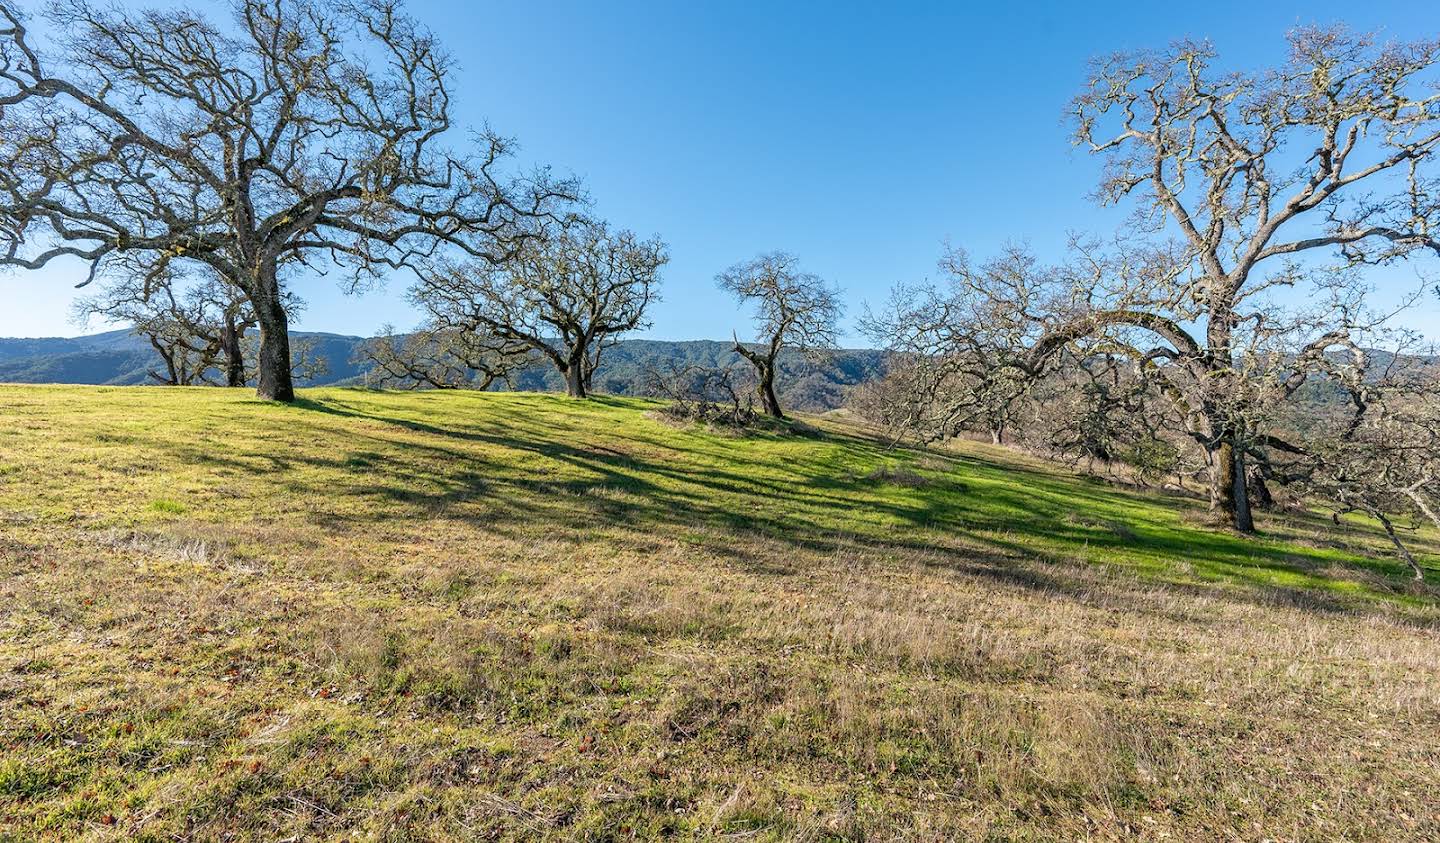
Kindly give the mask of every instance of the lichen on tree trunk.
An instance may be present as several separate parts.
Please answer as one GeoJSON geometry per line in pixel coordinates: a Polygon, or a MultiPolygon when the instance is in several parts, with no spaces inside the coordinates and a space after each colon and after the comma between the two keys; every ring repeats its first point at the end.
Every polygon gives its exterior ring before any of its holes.
{"type": "Polygon", "coordinates": [[[1213,468],[1212,485],[1212,505],[1235,530],[1244,533],[1252,533],[1255,529],[1249,499],[1243,451],[1236,448],[1231,441],[1220,441],[1212,453],[1213,468]]]}

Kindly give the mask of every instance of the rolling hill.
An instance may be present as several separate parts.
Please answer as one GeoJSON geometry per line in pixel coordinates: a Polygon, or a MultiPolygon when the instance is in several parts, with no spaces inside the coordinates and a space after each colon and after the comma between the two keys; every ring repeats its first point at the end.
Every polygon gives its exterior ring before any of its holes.
{"type": "MultiPolygon", "coordinates": [[[[1329,839],[1418,840],[1440,837],[1440,759],[1433,739],[1440,707],[1440,602],[1431,588],[1410,586],[1373,529],[1299,514],[1268,519],[1256,540],[1213,530],[1195,499],[1113,487],[1003,449],[960,442],[956,450],[896,450],[838,419],[815,417],[741,433],[666,423],[651,400],[606,397],[582,402],[551,395],[311,389],[287,407],[223,389],[0,386],[0,837],[118,839],[602,840],[712,837],[751,840],[1329,839]]],[[[1419,538],[1432,578],[1440,569],[1440,535],[1419,538]]]]}

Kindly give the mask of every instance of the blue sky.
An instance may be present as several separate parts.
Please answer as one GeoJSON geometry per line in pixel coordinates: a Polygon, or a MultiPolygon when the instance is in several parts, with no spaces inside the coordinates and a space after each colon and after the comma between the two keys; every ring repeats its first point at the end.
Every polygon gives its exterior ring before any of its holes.
{"type": "MultiPolygon", "coordinates": [[[[893,283],[930,277],[946,237],[982,257],[1008,241],[1027,241],[1045,256],[1058,256],[1068,231],[1112,232],[1124,213],[1100,209],[1087,198],[1095,183],[1099,162],[1069,146],[1063,109],[1083,81],[1088,57],[1113,50],[1163,45],[1180,36],[1209,37],[1234,67],[1263,66],[1283,58],[1283,34],[1296,24],[1340,22],[1400,39],[1440,34],[1440,6],[1422,2],[1008,3],[968,7],[963,4],[614,2],[506,3],[412,0],[411,11],[437,31],[460,62],[456,85],[459,123],[488,123],[521,142],[520,162],[547,163],[583,178],[601,214],[621,226],[665,237],[673,255],[649,336],[669,339],[724,338],[745,320],[712,283],[716,271],[763,250],[784,249],[798,253],[807,268],[843,285],[854,316],[863,300],[880,301],[893,283]]],[[[78,265],[0,276],[0,337],[81,334],[68,317],[78,265]]],[[[417,320],[403,300],[407,280],[397,277],[382,291],[351,298],[325,278],[303,279],[295,288],[309,303],[298,328],[364,334],[389,321],[405,329],[417,320]]],[[[1440,340],[1440,305],[1432,295],[1407,322],[1440,340]]],[[[1414,267],[1383,275],[1386,289],[1413,289],[1419,282],[1414,267]]]]}

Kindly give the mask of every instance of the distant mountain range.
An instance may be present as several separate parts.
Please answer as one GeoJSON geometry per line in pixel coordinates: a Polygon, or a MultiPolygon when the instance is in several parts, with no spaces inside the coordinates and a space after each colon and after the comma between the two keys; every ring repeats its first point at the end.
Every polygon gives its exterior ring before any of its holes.
{"type": "MultiPolygon", "coordinates": [[[[123,385],[154,383],[148,372],[162,367],[158,356],[145,340],[125,329],[86,336],[69,338],[0,338],[0,382],[123,385]]],[[[686,341],[634,340],[626,340],[607,350],[594,379],[594,388],[601,392],[622,395],[640,394],[647,371],[687,366],[716,367],[734,364],[738,358],[729,342],[704,340],[686,341]]],[[[841,350],[824,365],[816,365],[799,355],[782,356],[779,383],[782,402],[798,410],[821,411],[841,406],[847,389],[878,375],[883,353],[873,350],[841,350]]],[[[326,333],[294,332],[292,336],[313,340],[315,355],[328,361],[328,375],[300,383],[304,386],[365,384],[368,365],[354,359],[357,348],[367,338],[326,333]]],[[[519,376],[517,388],[539,391],[563,390],[563,382],[551,367],[539,366],[519,376]]]]}

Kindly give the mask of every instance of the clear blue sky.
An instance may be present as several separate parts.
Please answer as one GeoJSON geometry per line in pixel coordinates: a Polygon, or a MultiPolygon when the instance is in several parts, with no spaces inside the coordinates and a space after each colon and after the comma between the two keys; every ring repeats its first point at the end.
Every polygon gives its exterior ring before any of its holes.
{"type": "MultiPolygon", "coordinates": [[[[854,315],[864,300],[879,301],[894,282],[929,277],[946,237],[981,257],[1008,240],[1028,241],[1044,255],[1058,255],[1068,230],[1110,232],[1123,216],[1090,203],[1098,162],[1069,146],[1062,110],[1083,81],[1087,57],[1117,49],[1159,46],[1184,35],[1212,38],[1228,63],[1245,68],[1282,60],[1284,34],[1294,24],[1342,22],[1399,39],[1440,35],[1440,4],[1409,2],[1020,3],[938,4],[701,2],[479,2],[412,0],[412,11],[440,34],[461,64],[456,86],[460,123],[488,123],[521,141],[521,161],[547,163],[583,178],[601,214],[622,226],[665,237],[673,254],[649,336],[672,339],[724,338],[744,321],[712,282],[716,271],[765,249],[793,250],[811,270],[842,284],[854,315]]],[[[55,271],[0,276],[0,337],[79,334],[67,317],[78,266],[55,271]]],[[[364,334],[389,321],[405,329],[417,320],[402,298],[407,282],[397,277],[384,291],[348,298],[322,277],[296,284],[309,305],[298,328],[364,334]]],[[[1432,295],[1408,323],[1440,340],[1440,306],[1432,295]]],[[[1386,285],[1416,286],[1415,268],[1388,271],[1386,285]]]]}

